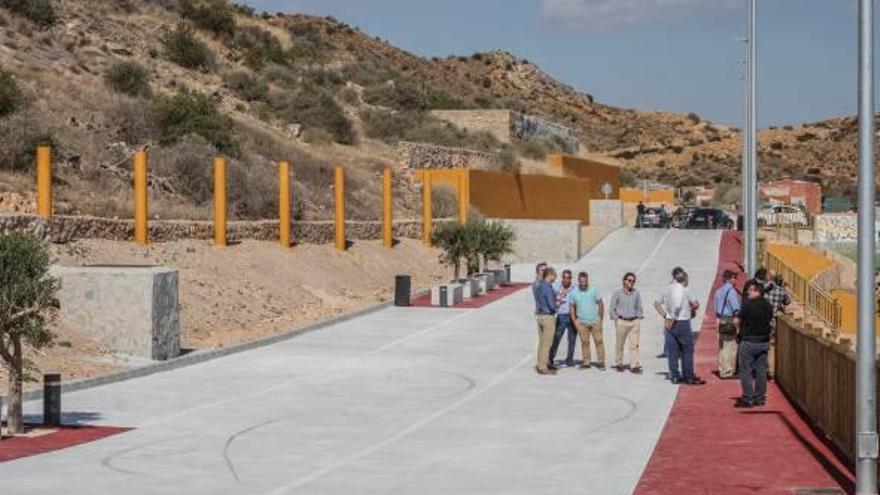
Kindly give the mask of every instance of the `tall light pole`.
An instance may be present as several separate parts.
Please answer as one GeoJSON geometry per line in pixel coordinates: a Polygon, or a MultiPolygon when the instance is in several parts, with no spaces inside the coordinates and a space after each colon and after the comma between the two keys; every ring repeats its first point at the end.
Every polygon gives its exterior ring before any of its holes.
{"type": "Polygon", "coordinates": [[[757,38],[757,0],[747,0],[747,46],[746,69],[746,116],[743,137],[743,212],[745,236],[745,264],[747,272],[752,275],[758,267],[757,256],[757,208],[758,198],[757,175],[757,38]]]}
{"type": "Polygon", "coordinates": [[[859,80],[858,195],[858,318],[856,377],[856,491],[858,495],[877,494],[877,463],[878,451],[876,391],[876,360],[874,283],[875,241],[874,121],[873,10],[873,0],[859,0],[859,80]]]}

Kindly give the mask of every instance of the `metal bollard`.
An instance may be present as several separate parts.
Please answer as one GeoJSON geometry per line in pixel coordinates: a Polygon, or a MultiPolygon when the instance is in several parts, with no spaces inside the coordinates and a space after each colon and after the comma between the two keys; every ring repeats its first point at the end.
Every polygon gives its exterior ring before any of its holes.
{"type": "Polygon", "coordinates": [[[394,306],[405,307],[410,306],[411,278],[409,275],[397,275],[395,278],[394,301],[394,306]]]}
{"type": "Polygon", "coordinates": [[[52,373],[50,374],[44,374],[43,420],[44,426],[61,426],[61,373],[52,373]]]}
{"type": "Polygon", "coordinates": [[[449,306],[448,301],[448,287],[444,285],[440,287],[439,300],[440,298],[439,305],[441,307],[447,307],[449,306]]]}
{"type": "Polygon", "coordinates": [[[511,266],[510,264],[506,264],[505,263],[504,268],[506,274],[506,278],[507,284],[511,284],[512,283],[511,272],[511,266]]]}

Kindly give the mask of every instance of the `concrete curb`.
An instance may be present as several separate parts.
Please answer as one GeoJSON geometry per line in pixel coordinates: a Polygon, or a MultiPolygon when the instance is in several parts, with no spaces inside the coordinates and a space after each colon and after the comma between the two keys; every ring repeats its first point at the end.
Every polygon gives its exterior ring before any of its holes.
{"type": "MultiPolygon", "coordinates": [[[[62,383],[61,389],[62,393],[66,393],[83,390],[172,370],[205,362],[226,356],[264,347],[288,340],[337,324],[374,313],[393,306],[393,301],[387,301],[380,304],[318,322],[299,328],[253,341],[228,347],[200,350],[170,360],[153,363],[119,372],[62,383]]],[[[43,393],[42,388],[23,392],[23,402],[42,400],[43,393]]],[[[411,299],[422,297],[429,292],[423,290],[412,293],[411,299]]],[[[2,400],[6,400],[6,396],[2,396],[2,400]]]]}

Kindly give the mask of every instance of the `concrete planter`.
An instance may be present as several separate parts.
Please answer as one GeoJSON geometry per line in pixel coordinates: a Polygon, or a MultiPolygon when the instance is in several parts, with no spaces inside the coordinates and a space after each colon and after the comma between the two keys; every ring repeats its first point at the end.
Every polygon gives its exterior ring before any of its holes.
{"type": "Polygon", "coordinates": [[[507,278],[507,271],[504,269],[495,269],[491,270],[488,270],[488,272],[493,274],[495,278],[496,283],[502,286],[506,285],[510,282],[507,278]]]}
{"type": "Polygon", "coordinates": [[[431,305],[439,307],[450,307],[461,304],[463,301],[463,293],[464,289],[462,285],[460,284],[451,283],[433,287],[431,291],[431,305]]]}
{"type": "Polygon", "coordinates": [[[479,289],[479,285],[477,279],[470,277],[466,279],[459,279],[458,283],[462,285],[463,289],[463,299],[467,300],[476,297],[480,295],[479,289]]]}

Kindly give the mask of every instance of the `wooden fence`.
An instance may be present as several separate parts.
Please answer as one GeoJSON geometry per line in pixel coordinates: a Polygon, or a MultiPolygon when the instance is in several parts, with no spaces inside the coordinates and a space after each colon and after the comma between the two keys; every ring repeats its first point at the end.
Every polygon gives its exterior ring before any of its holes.
{"type": "Polygon", "coordinates": [[[801,323],[787,316],[779,317],[776,329],[775,376],[778,384],[792,401],[811,419],[815,426],[824,432],[834,446],[851,461],[854,455],[855,435],[854,417],[855,405],[855,361],[848,342],[835,344],[822,338],[820,334],[815,334],[801,323]]]}

